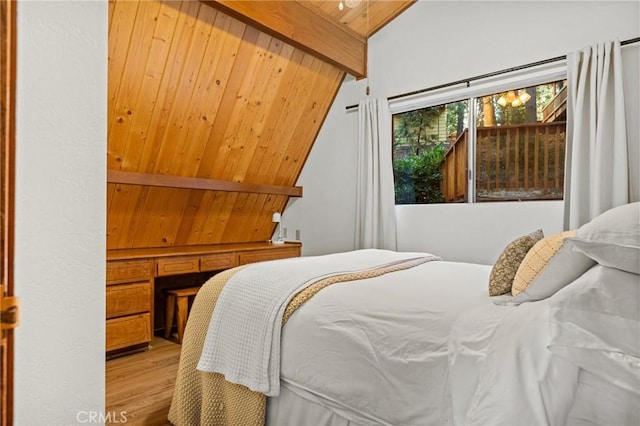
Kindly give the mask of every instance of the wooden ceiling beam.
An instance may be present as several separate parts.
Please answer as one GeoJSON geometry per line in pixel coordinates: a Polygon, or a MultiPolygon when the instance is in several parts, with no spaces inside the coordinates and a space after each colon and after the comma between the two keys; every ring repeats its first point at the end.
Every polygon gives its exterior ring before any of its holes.
{"type": "Polygon", "coordinates": [[[297,1],[234,0],[202,0],[202,2],[215,8],[245,23],[282,40],[327,62],[358,78],[366,77],[366,38],[330,20],[325,16],[297,1]]]}

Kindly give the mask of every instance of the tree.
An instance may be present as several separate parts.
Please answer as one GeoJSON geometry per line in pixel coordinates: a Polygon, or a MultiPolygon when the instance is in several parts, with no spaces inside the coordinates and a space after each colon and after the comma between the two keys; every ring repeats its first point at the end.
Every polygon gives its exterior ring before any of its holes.
{"type": "Polygon", "coordinates": [[[428,129],[433,128],[435,122],[441,114],[443,108],[439,107],[425,108],[394,115],[394,146],[407,145],[411,147],[411,153],[418,154],[423,150],[430,145],[433,141],[428,135],[428,129]]]}
{"type": "Polygon", "coordinates": [[[494,95],[489,95],[491,96],[486,96],[482,97],[483,115],[483,123],[485,127],[495,126],[496,121],[495,116],[495,111],[493,101],[494,95]]]}
{"type": "Polygon", "coordinates": [[[529,87],[524,90],[528,93],[531,98],[525,103],[525,109],[527,118],[527,122],[535,123],[537,121],[537,95],[536,87],[529,87]]]}
{"type": "Polygon", "coordinates": [[[455,133],[458,137],[464,130],[466,126],[466,116],[468,104],[468,101],[457,101],[459,102],[450,103],[446,105],[447,123],[447,130],[449,134],[455,133]]]}

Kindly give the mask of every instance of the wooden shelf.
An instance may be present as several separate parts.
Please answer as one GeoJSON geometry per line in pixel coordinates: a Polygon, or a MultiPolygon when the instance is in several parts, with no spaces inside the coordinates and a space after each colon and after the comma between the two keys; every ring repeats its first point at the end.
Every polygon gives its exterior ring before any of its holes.
{"type": "Polygon", "coordinates": [[[254,184],[200,178],[129,172],[114,170],[107,170],[107,183],[150,186],[187,189],[251,193],[281,195],[293,197],[302,197],[302,187],[296,186],[292,187],[272,185],[254,184]]]}
{"type": "Polygon", "coordinates": [[[107,260],[127,260],[181,256],[187,256],[249,251],[262,250],[275,250],[284,248],[295,247],[301,248],[301,242],[287,242],[284,244],[272,244],[268,242],[251,242],[249,243],[237,243],[217,244],[163,247],[153,248],[139,248],[115,249],[107,250],[107,260]]]}

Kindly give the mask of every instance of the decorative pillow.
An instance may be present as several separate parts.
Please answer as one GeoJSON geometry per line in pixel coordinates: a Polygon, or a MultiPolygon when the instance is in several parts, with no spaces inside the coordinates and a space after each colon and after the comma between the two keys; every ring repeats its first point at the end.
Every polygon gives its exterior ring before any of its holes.
{"type": "Polygon", "coordinates": [[[525,257],[527,253],[535,244],[535,243],[543,238],[543,231],[540,229],[527,235],[520,237],[508,244],[499,257],[492,269],[489,282],[489,296],[495,296],[510,292],[514,278],[520,264],[525,257]]]}
{"type": "Polygon", "coordinates": [[[575,251],[571,245],[567,243],[567,239],[576,235],[576,231],[567,231],[544,238],[537,242],[527,254],[516,272],[512,288],[512,294],[517,297],[513,299],[513,302],[521,303],[527,301],[541,300],[549,297],[576,279],[593,266],[595,262],[583,254],[575,251]]]}
{"type": "Polygon", "coordinates": [[[611,267],[635,274],[640,274],[640,202],[636,202],[617,207],[606,211],[578,229],[576,236],[570,240],[576,250],[582,253],[604,266],[611,267]]]}

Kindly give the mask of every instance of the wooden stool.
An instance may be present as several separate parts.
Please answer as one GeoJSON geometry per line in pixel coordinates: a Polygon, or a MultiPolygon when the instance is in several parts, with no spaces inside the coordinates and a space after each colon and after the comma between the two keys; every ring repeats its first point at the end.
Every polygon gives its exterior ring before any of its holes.
{"type": "Polygon", "coordinates": [[[193,287],[177,289],[168,289],[163,291],[167,294],[166,305],[166,309],[165,334],[165,338],[169,338],[171,334],[171,329],[173,322],[174,313],[177,309],[177,317],[176,322],[178,333],[178,343],[182,342],[184,330],[187,322],[189,305],[189,297],[196,295],[200,289],[199,285],[198,287],[193,287]]]}

